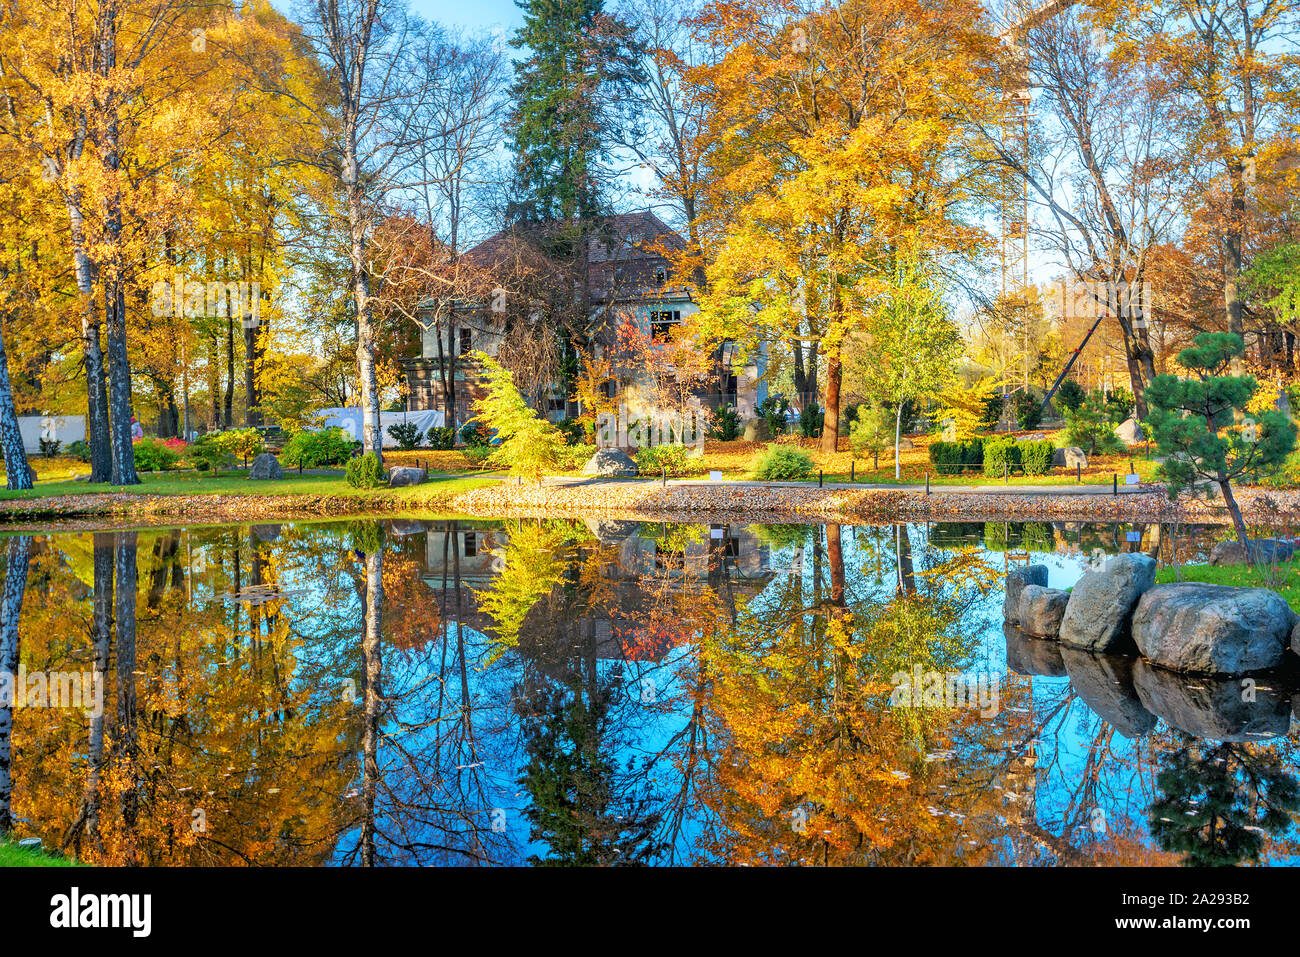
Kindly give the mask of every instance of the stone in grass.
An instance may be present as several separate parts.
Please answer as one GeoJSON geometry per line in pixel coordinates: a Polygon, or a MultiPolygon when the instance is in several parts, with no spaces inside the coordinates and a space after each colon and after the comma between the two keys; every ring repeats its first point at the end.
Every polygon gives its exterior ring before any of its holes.
{"type": "Polygon", "coordinates": [[[1064,447],[1055,449],[1053,456],[1053,466],[1064,467],[1072,469],[1079,467],[1085,468],[1089,465],[1086,455],[1079,447],[1064,447]]]}
{"type": "Polygon", "coordinates": [[[909,451],[914,450],[915,447],[913,442],[909,439],[905,438],[900,438],[897,444],[897,449],[900,451],[909,451]]]}
{"type": "Polygon", "coordinates": [[[282,478],[282,469],[276,457],[271,453],[265,452],[258,455],[254,460],[248,477],[253,480],[278,480],[282,478]]]}
{"type": "Polygon", "coordinates": [[[1139,444],[1147,439],[1139,423],[1135,418],[1130,417],[1115,428],[1115,433],[1125,444],[1132,445],[1139,444]]]}
{"type": "Polygon", "coordinates": [[[1142,655],[1153,664],[1175,671],[1205,674],[1238,676],[1279,666],[1299,618],[1279,594],[1265,588],[1244,588],[1188,582],[1159,585],[1144,593],[1132,618],[1132,634],[1142,655]]]}
{"type": "Polygon", "coordinates": [[[770,440],[771,436],[766,419],[760,417],[748,421],[744,428],[743,437],[745,441],[754,442],[765,442],[770,440]]]}
{"type": "Polygon", "coordinates": [[[1011,570],[1006,577],[1004,605],[1004,620],[1013,624],[1019,624],[1020,603],[1021,593],[1024,587],[1031,584],[1046,587],[1048,571],[1046,565],[1033,565],[1011,570]]]}
{"type": "Polygon", "coordinates": [[[606,448],[597,451],[586,463],[583,468],[583,474],[605,477],[633,477],[638,475],[638,468],[634,460],[620,449],[606,448]]]}
{"type": "Polygon", "coordinates": [[[1027,584],[1022,588],[1018,605],[1019,627],[1026,633],[1037,638],[1057,638],[1060,626],[1070,595],[1062,590],[1048,588],[1035,584],[1027,584]]]}
{"type": "MultiPolygon", "coordinates": [[[[1293,543],[1284,540],[1272,539],[1256,539],[1249,542],[1252,563],[1279,561],[1287,561],[1293,556],[1295,549],[1293,543]]],[[[1246,549],[1236,540],[1218,542],[1210,553],[1208,564],[1216,566],[1246,563],[1246,549]]]]}
{"type": "Polygon", "coordinates": [[[427,478],[427,469],[405,466],[391,468],[389,475],[389,487],[410,487],[424,483],[427,478]]]}
{"type": "Polygon", "coordinates": [[[1072,590],[1060,625],[1059,640],[1066,645],[1095,653],[1128,654],[1133,648],[1129,618],[1138,601],[1154,584],[1156,562],[1149,556],[1131,552],[1110,558],[1100,570],[1086,572],[1072,590]]]}

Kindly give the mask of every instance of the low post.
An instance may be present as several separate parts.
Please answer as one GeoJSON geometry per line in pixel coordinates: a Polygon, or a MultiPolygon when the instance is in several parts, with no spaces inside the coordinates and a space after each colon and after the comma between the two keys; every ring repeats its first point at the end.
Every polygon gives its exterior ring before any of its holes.
{"type": "Polygon", "coordinates": [[[1118,482],[1118,478],[1117,473],[1113,473],[1113,496],[1117,496],[1118,482]]]}
{"type": "Polygon", "coordinates": [[[819,488],[823,487],[824,483],[824,475],[823,470],[819,469],[818,475],[819,477],[819,488]]]}
{"type": "Polygon", "coordinates": [[[928,497],[930,494],[930,473],[927,471],[925,475],[925,495],[928,497]]]}
{"type": "Polygon", "coordinates": [[[851,460],[850,473],[850,483],[855,482],[855,460],[851,460]]]}
{"type": "Polygon", "coordinates": [[[1009,467],[1008,463],[1004,461],[1004,484],[1008,484],[1009,480],[1009,467]]]}
{"type": "Polygon", "coordinates": [[[667,475],[666,464],[662,469],[662,483],[663,487],[666,487],[666,483],[667,475]]]}
{"type": "Polygon", "coordinates": [[[1076,484],[1081,484],[1081,464],[1076,462],[1076,484]]]}

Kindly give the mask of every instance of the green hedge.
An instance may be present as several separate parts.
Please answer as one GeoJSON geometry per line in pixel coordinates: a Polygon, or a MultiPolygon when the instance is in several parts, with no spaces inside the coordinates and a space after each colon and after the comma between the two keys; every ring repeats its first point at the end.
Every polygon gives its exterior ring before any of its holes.
{"type": "Polygon", "coordinates": [[[1014,438],[994,438],[985,441],[983,451],[983,472],[986,477],[1001,477],[1006,473],[1015,470],[1021,463],[1021,446],[1014,438]]]}
{"type": "Polygon", "coordinates": [[[1020,443],[1020,454],[1025,476],[1046,475],[1052,467],[1055,448],[1052,442],[1046,440],[1020,443]]]}
{"type": "Polygon", "coordinates": [[[983,463],[984,453],[984,440],[978,438],[955,442],[937,441],[930,444],[929,457],[937,473],[943,475],[964,474],[976,471],[969,466],[979,466],[983,463]]]}

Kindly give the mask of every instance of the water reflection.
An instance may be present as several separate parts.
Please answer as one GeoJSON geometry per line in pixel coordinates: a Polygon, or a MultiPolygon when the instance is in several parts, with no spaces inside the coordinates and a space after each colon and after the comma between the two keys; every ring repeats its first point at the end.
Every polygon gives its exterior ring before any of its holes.
{"type": "MultiPolygon", "coordinates": [[[[7,538],[0,616],[0,673],[16,675],[16,707],[0,709],[0,825],[100,864],[794,864],[1291,863],[1299,799],[1290,727],[1292,683],[1284,676],[1229,682],[1179,677],[1136,660],[1092,656],[1023,635],[1000,620],[1001,578],[1015,562],[1046,561],[1055,587],[1066,587],[1105,553],[1142,549],[1170,561],[1175,539],[1157,526],[1009,523],[915,526],[713,526],[605,521],[397,521],[53,534],[7,538]],[[66,698],[86,674],[103,697],[66,698]]],[[[1213,541],[1195,530],[1178,536],[1178,561],[1197,561],[1213,541]]]]}

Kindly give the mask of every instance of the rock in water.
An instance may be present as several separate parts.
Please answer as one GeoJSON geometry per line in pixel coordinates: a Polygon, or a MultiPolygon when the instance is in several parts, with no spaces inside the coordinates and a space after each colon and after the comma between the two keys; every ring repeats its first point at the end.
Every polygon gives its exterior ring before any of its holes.
{"type": "Polygon", "coordinates": [[[583,474],[607,477],[631,477],[638,475],[638,467],[633,459],[621,450],[609,448],[599,450],[588,460],[583,469],[583,474]]]}
{"type": "Polygon", "coordinates": [[[406,467],[394,467],[389,474],[389,487],[408,487],[423,484],[427,477],[427,472],[424,468],[406,467]]]}
{"type": "Polygon", "coordinates": [[[267,452],[263,452],[254,459],[248,478],[255,480],[278,480],[282,478],[282,469],[274,454],[267,452]]]}
{"type": "Polygon", "coordinates": [[[1237,676],[1274,667],[1280,664],[1299,618],[1279,594],[1264,588],[1243,588],[1187,582],[1160,585],[1143,594],[1132,619],[1132,634],[1142,655],[1154,664],[1176,671],[1237,676]]]}
{"type": "Polygon", "coordinates": [[[1043,565],[1033,565],[1023,568],[1013,569],[1006,576],[1004,607],[1004,620],[1013,624],[1019,624],[1021,589],[1030,584],[1047,587],[1047,567],[1043,565]]]}
{"type": "Polygon", "coordinates": [[[1136,419],[1130,417],[1115,428],[1115,434],[1124,442],[1129,445],[1134,445],[1145,441],[1146,437],[1140,425],[1136,419]]]}
{"type": "Polygon", "coordinates": [[[1111,557],[1100,570],[1087,572],[1073,588],[1062,620],[1058,637],[1064,644],[1095,653],[1127,653],[1132,651],[1129,617],[1139,598],[1153,586],[1156,566],[1154,559],[1143,554],[1131,553],[1111,557]]]}
{"type": "Polygon", "coordinates": [[[1055,449],[1053,456],[1053,465],[1073,469],[1077,467],[1087,468],[1088,462],[1085,452],[1077,447],[1064,447],[1055,449]]]}
{"type": "Polygon", "coordinates": [[[1195,680],[1153,666],[1139,659],[1134,665],[1134,685],[1143,705],[1170,726],[1195,737],[1215,741],[1242,742],[1280,737],[1288,735],[1292,705],[1286,694],[1262,684],[1251,688],[1251,695],[1243,694],[1242,680],[1234,678],[1199,678],[1195,680]]]}
{"type": "Polygon", "coordinates": [[[1089,708],[1124,736],[1133,740],[1153,730],[1157,723],[1156,716],[1144,705],[1135,688],[1133,678],[1133,659],[1110,655],[1101,656],[1070,648],[1062,648],[1061,653],[1066,671],[1076,692],[1089,708]]]}
{"type": "MultiPolygon", "coordinates": [[[[1287,561],[1293,556],[1295,549],[1293,543],[1284,540],[1272,539],[1250,540],[1250,548],[1252,563],[1279,561],[1287,561]]],[[[1246,549],[1236,540],[1217,543],[1211,551],[1208,562],[1211,565],[1221,565],[1242,564],[1246,563],[1246,549]]]]}
{"type": "Polygon", "coordinates": [[[1060,626],[1070,595],[1062,590],[1046,588],[1036,584],[1027,584],[1021,590],[1019,604],[1019,627],[1029,635],[1041,638],[1057,638],[1060,626]]]}
{"type": "Polygon", "coordinates": [[[1015,625],[1007,623],[1003,627],[1008,666],[1017,674],[1059,677],[1066,675],[1060,647],[1056,642],[1035,638],[1027,635],[1015,625]]]}

